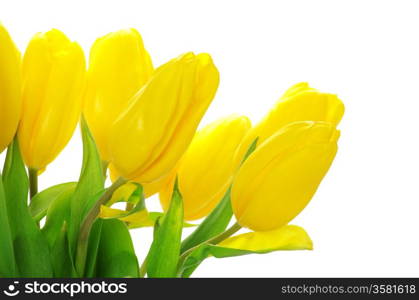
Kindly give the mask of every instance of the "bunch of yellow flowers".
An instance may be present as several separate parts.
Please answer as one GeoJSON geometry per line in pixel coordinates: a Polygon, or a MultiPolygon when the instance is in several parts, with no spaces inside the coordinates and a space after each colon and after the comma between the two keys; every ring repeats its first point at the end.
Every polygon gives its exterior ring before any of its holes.
{"type": "Polygon", "coordinates": [[[133,29],[116,31],[97,39],[91,49],[88,67],[81,47],[56,29],[34,35],[22,57],[6,29],[0,23],[0,153],[7,149],[4,167],[0,176],[0,277],[189,277],[202,261],[211,256],[219,258],[281,250],[312,250],[312,241],[303,228],[289,224],[310,201],[336,155],[339,132],[336,128],[344,114],[344,105],[336,95],[322,93],[305,83],[296,84],[287,91],[261,121],[253,126],[246,116],[238,115],[225,116],[197,131],[199,124],[215,95],[219,84],[219,73],[209,54],[184,53],[155,69],[139,33],[133,29]],[[38,177],[66,146],[80,122],[83,142],[83,162],[78,182],[67,182],[38,191],[38,177]],[[147,256],[140,265],[135,253],[129,230],[141,227],[153,227],[154,238],[147,256]],[[163,212],[147,211],[146,199],[158,193],[163,212]],[[189,226],[197,226],[190,235],[182,240],[182,229],[189,226]],[[127,209],[116,209],[114,204],[124,202],[127,209]],[[107,174],[114,183],[105,187],[107,174]],[[242,228],[250,229],[246,233],[236,234],[242,228]],[[194,220],[203,220],[198,224],[186,223],[194,220]]]}

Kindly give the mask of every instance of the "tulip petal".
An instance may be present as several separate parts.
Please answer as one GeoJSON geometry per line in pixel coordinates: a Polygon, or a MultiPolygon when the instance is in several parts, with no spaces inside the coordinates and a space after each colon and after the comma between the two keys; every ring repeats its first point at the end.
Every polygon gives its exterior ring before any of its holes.
{"type": "MultiPolygon", "coordinates": [[[[250,232],[231,237],[217,245],[220,247],[250,251],[253,253],[266,253],[279,250],[312,250],[313,247],[311,239],[304,229],[298,226],[292,225],[288,225],[275,230],[260,232],[250,232]]],[[[213,256],[218,257],[217,255],[223,255],[215,251],[213,256]]]]}
{"type": "Polygon", "coordinates": [[[128,202],[129,199],[134,192],[137,188],[136,184],[131,183],[127,183],[118,188],[113,194],[111,198],[106,204],[107,206],[111,206],[115,203],[122,202],[128,202]]]}
{"type": "Polygon", "coordinates": [[[97,39],[91,49],[88,74],[87,79],[87,87],[84,99],[84,114],[94,137],[101,155],[102,160],[106,161],[110,161],[110,155],[108,149],[108,145],[109,133],[114,121],[118,118],[119,114],[126,108],[133,95],[145,84],[152,74],[153,70],[153,66],[149,55],[144,46],[143,41],[139,33],[134,29],[126,29],[110,33],[97,39]]]}
{"type": "Polygon", "coordinates": [[[233,211],[239,224],[254,231],[267,231],[282,227],[287,224],[304,209],[313,196],[332,163],[337,151],[337,141],[339,137],[339,132],[331,123],[306,121],[290,123],[260,145],[255,150],[242,165],[234,180],[232,188],[232,203],[233,211]]]}
{"type": "Polygon", "coordinates": [[[295,85],[288,89],[266,116],[255,126],[248,132],[236,154],[236,160],[241,160],[248,147],[255,138],[259,138],[258,144],[263,142],[283,127],[293,122],[302,121],[319,121],[331,123],[336,127],[342,118],[345,110],[343,102],[334,94],[324,93],[310,87],[307,83],[303,82],[295,85]]]}
{"type": "Polygon", "coordinates": [[[234,155],[244,136],[251,126],[250,120],[244,116],[234,114],[219,119],[207,125],[196,133],[191,144],[179,162],[177,167],[174,171],[169,182],[162,189],[159,194],[160,202],[166,211],[169,205],[175,179],[177,175],[179,187],[184,203],[184,214],[185,220],[194,220],[199,219],[209,214],[221,200],[225,194],[231,183],[239,165],[234,162],[234,155]]]}
{"type": "Polygon", "coordinates": [[[1,122],[0,139],[0,154],[6,147],[12,141],[18,126],[19,121],[21,114],[22,105],[21,94],[21,60],[19,51],[4,26],[0,22],[0,106],[0,118],[1,122]]]}
{"type": "Polygon", "coordinates": [[[251,232],[242,234],[229,238],[217,245],[202,244],[195,249],[184,261],[178,271],[178,276],[183,277],[189,277],[201,262],[210,256],[221,258],[238,256],[250,254],[263,254],[275,251],[294,250],[312,250],[312,241],[304,229],[298,226],[292,225],[288,225],[279,229],[265,232],[251,232]]]}
{"type": "Polygon", "coordinates": [[[148,211],[144,209],[137,211],[134,212],[117,209],[101,205],[99,217],[105,219],[114,219],[116,218],[126,222],[139,222],[143,224],[147,224],[147,226],[153,226],[154,222],[150,220],[148,211]]]}
{"type": "MultiPolygon", "coordinates": [[[[100,213],[99,217],[105,219],[112,219],[117,218],[122,221],[126,222],[129,228],[132,229],[144,227],[153,227],[157,219],[164,216],[164,213],[158,212],[149,212],[145,209],[130,214],[130,213],[124,210],[118,209],[113,208],[105,206],[101,206],[100,213]]],[[[184,222],[183,227],[194,227],[197,225],[190,223],[184,222]]]]}
{"type": "Polygon", "coordinates": [[[85,61],[83,51],[77,43],[72,42],[59,30],[54,29],[44,33],[37,33],[27,47],[23,60],[23,109],[18,131],[19,141],[21,147],[22,155],[27,166],[37,170],[45,168],[61,152],[72,136],[80,117],[83,90],[85,85],[85,61]]]}
{"type": "Polygon", "coordinates": [[[213,98],[218,86],[219,77],[218,72],[211,59],[207,54],[194,55],[193,53],[187,53],[170,61],[157,69],[144,87],[135,95],[127,108],[115,122],[111,132],[109,148],[112,156],[112,162],[120,175],[127,179],[135,179],[142,183],[151,183],[165,176],[172,170],[189,145],[201,119],[213,98]]]}

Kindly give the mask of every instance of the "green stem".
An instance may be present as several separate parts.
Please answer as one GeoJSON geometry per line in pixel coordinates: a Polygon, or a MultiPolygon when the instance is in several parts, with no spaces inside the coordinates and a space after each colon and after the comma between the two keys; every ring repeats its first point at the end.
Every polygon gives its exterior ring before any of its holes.
{"type": "Polygon", "coordinates": [[[147,267],[148,253],[142,264],[141,265],[139,273],[139,278],[144,278],[147,272],[147,267]]]}
{"type": "Polygon", "coordinates": [[[206,242],[205,243],[211,244],[215,245],[218,244],[226,239],[231,236],[242,228],[241,225],[240,226],[237,222],[234,224],[228,229],[224,232],[210,239],[206,242]]]}
{"type": "Polygon", "coordinates": [[[181,266],[189,255],[195,250],[199,247],[204,244],[211,244],[215,245],[223,241],[241,229],[242,227],[237,222],[230,227],[230,228],[216,236],[193,247],[186,251],[180,256],[179,263],[178,265],[181,266]]]}
{"type": "Polygon", "coordinates": [[[133,203],[129,202],[128,203],[127,201],[125,210],[128,211],[132,210],[135,206],[133,203]]]}
{"type": "Polygon", "coordinates": [[[77,245],[76,256],[76,262],[75,262],[77,273],[78,271],[79,276],[83,276],[87,254],[88,240],[91,228],[94,222],[99,214],[101,205],[105,204],[111,198],[114,191],[127,182],[128,181],[120,176],[104,193],[101,197],[95,204],[83,221],[80,228],[77,245]]]}
{"type": "Polygon", "coordinates": [[[31,200],[38,192],[38,170],[30,168],[28,169],[29,177],[30,196],[31,200]]]}

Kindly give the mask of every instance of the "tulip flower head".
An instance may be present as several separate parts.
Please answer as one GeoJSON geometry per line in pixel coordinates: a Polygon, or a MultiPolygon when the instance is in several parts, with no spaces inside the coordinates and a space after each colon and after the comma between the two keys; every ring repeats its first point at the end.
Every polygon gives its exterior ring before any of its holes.
{"type": "MultiPolygon", "coordinates": [[[[159,192],[163,189],[163,187],[167,185],[172,174],[170,173],[169,173],[165,176],[164,176],[157,180],[150,183],[142,183],[136,178],[131,179],[131,182],[126,184],[126,185],[135,186],[132,182],[140,183],[142,186],[143,190],[143,194],[145,198],[148,198],[154,195],[159,192]]],[[[111,163],[109,166],[110,176],[110,178],[114,183],[120,176],[115,169],[115,168],[111,163]]]]}
{"type": "Polygon", "coordinates": [[[110,162],[110,155],[108,149],[108,140],[112,125],[119,115],[127,106],[132,97],[147,81],[150,77],[153,71],[153,66],[148,52],[145,50],[141,36],[135,29],[127,29],[108,34],[96,40],[91,49],[84,106],[84,115],[100,152],[102,160],[110,162]]]}
{"type": "Polygon", "coordinates": [[[257,124],[252,128],[246,136],[236,155],[236,160],[242,160],[248,148],[255,139],[258,138],[258,144],[262,143],[284,126],[290,123],[298,121],[321,121],[328,122],[337,127],[344,113],[344,106],[341,100],[335,94],[322,93],[315,89],[310,87],[307,83],[303,82],[295,85],[288,89],[281,98],[266,116],[257,124]]]}
{"type": "Polygon", "coordinates": [[[118,174],[127,179],[136,179],[143,183],[150,183],[160,179],[172,170],[189,145],[200,121],[212,100],[218,87],[219,79],[218,71],[212,61],[211,57],[207,54],[198,54],[188,53],[170,61],[157,69],[149,81],[131,100],[129,105],[112,126],[109,148],[111,155],[111,161],[118,174]]]}
{"type": "Polygon", "coordinates": [[[34,36],[27,47],[23,60],[23,108],[22,117],[18,132],[18,136],[21,150],[26,165],[31,169],[40,170],[44,169],[49,163],[53,161],[69,141],[79,120],[82,100],[82,93],[85,83],[85,61],[83,51],[77,43],[71,41],[59,30],[54,29],[44,33],[39,33],[34,36]]]}
{"type": "Polygon", "coordinates": [[[233,210],[239,224],[255,231],[267,231],[276,229],[285,225],[303,210],[311,199],[329,168],[336,154],[339,132],[332,123],[308,121],[290,123],[260,145],[247,159],[241,167],[234,180],[231,197],[233,210]]]}
{"type": "Polygon", "coordinates": [[[231,184],[234,175],[237,170],[238,166],[233,159],[235,153],[243,138],[251,126],[249,119],[244,116],[233,115],[220,119],[208,125],[201,130],[197,132],[190,146],[181,159],[177,167],[173,173],[170,181],[162,190],[159,195],[161,204],[166,211],[168,209],[173,190],[175,179],[177,176],[179,190],[182,195],[184,206],[184,218],[187,220],[193,220],[201,218],[209,214],[222,198],[231,184]]]}
{"type": "Polygon", "coordinates": [[[21,62],[20,53],[4,26],[0,22],[0,118],[1,122],[0,139],[0,153],[9,145],[16,132],[21,113],[21,62]]]}

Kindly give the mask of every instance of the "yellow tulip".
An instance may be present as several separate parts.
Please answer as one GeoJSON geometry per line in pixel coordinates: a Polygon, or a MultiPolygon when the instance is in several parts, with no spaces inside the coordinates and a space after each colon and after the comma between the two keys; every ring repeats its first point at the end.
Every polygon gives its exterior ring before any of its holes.
{"type": "Polygon", "coordinates": [[[161,204],[166,211],[169,206],[176,176],[178,179],[178,186],[184,202],[184,218],[187,220],[193,220],[202,218],[210,213],[225,194],[231,183],[238,166],[233,160],[234,154],[241,142],[244,136],[251,126],[249,119],[244,116],[233,115],[228,117],[220,119],[208,125],[198,132],[173,173],[170,183],[165,186],[159,194],[161,204]]]}
{"type": "Polygon", "coordinates": [[[1,122],[0,139],[0,153],[9,145],[16,132],[21,113],[21,63],[20,54],[9,34],[0,22],[0,103],[0,118],[1,122]]]}
{"type": "MultiPolygon", "coordinates": [[[[153,182],[149,183],[141,183],[143,190],[144,197],[147,198],[157,193],[166,185],[168,180],[169,180],[168,176],[170,173],[168,175],[164,176],[157,180],[153,182]]],[[[131,182],[135,182],[140,183],[138,179],[134,178],[130,182],[123,185],[120,189],[124,188],[124,191],[125,189],[127,195],[133,193],[131,192],[136,189],[133,188],[137,186],[131,182]],[[127,186],[129,187],[124,187],[127,186]],[[132,191],[130,190],[133,189],[132,191]]],[[[117,180],[119,176],[112,164],[110,164],[109,167],[110,173],[110,177],[113,182],[117,180]]]]}
{"type": "Polygon", "coordinates": [[[303,82],[295,85],[289,88],[268,114],[255,126],[250,130],[236,154],[236,160],[241,161],[253,141],[258,137],[258,144],[260,144],[284,126],[292,122],[301,121],[322,121],[331,123],[337,127],[344,113],[344,106],[342,102],[336,95],[320,92],[315,89],[310,87],[307,83],[303,82]]]}
{"type": "Polygon", "coordinates": [[[81,108],[82,92],[85,85],[85,61],[83,51],[77,43],[71,41],[59,30],[53,29],[45,33],[39,33],[34,36],[27,47],[23,60],[23,108],[22,117],[18,132],[18,136],[22,154],[25,162],[28,167],[35,170],[42,170],[55,159],[69,141],[79,120],[81,108]]]}
{"type": "Polygon", "coordinates": [[[106,161],[110,161],[110,155],[108,149],[108,141],[110,129],[113,123],[119,115],[127,106],[131,98],[146,82],[150,77],[153,71],[153,66],[148,52],[145,50],[141,36],[135,29],[127,29],[108,34],[96,40],[91,50],[87,80],[87,90],[85,96],[84,115],[100,152],[102,160],[106,161]]]}
{"type": "Polygon", "coordinates": [[[293,225],[287,225],[271,231],[255,232],[249,232],[233,236],[216,245],[220,247],[237,249],[259,253],[266,253],[278,250],[313,250],[313,242],[309,236],[303,228],[293,225]]]}
{"type": "Polygon", "coordinates": [[[246,160],[238,172],[233,183],[231,196],[233,211],[239,224],[255,231],[267,231],[276,229],[285,225],[297,215],[309,202],[329,168],[336,154],[339,132],[332,123],[307,121],[295,122],[283,128],[259,146],[246,160]]]}
{"type": "Polygon", "coordinates": [[[116,121],[112,127],[109,147],[112,163],[118,174],[127,179],[135,178],[142,183],[150,183],[159,179],[172,170],[177,162],[189,145],[200,121],[212,100],[218,87],[219,79],[218,71],[212,61],[211,57],[207,54],[194,55],[193,53],[188,53],[170,61],[157,69],[150,80],[133,98],[129,106],[116,121]]]}

